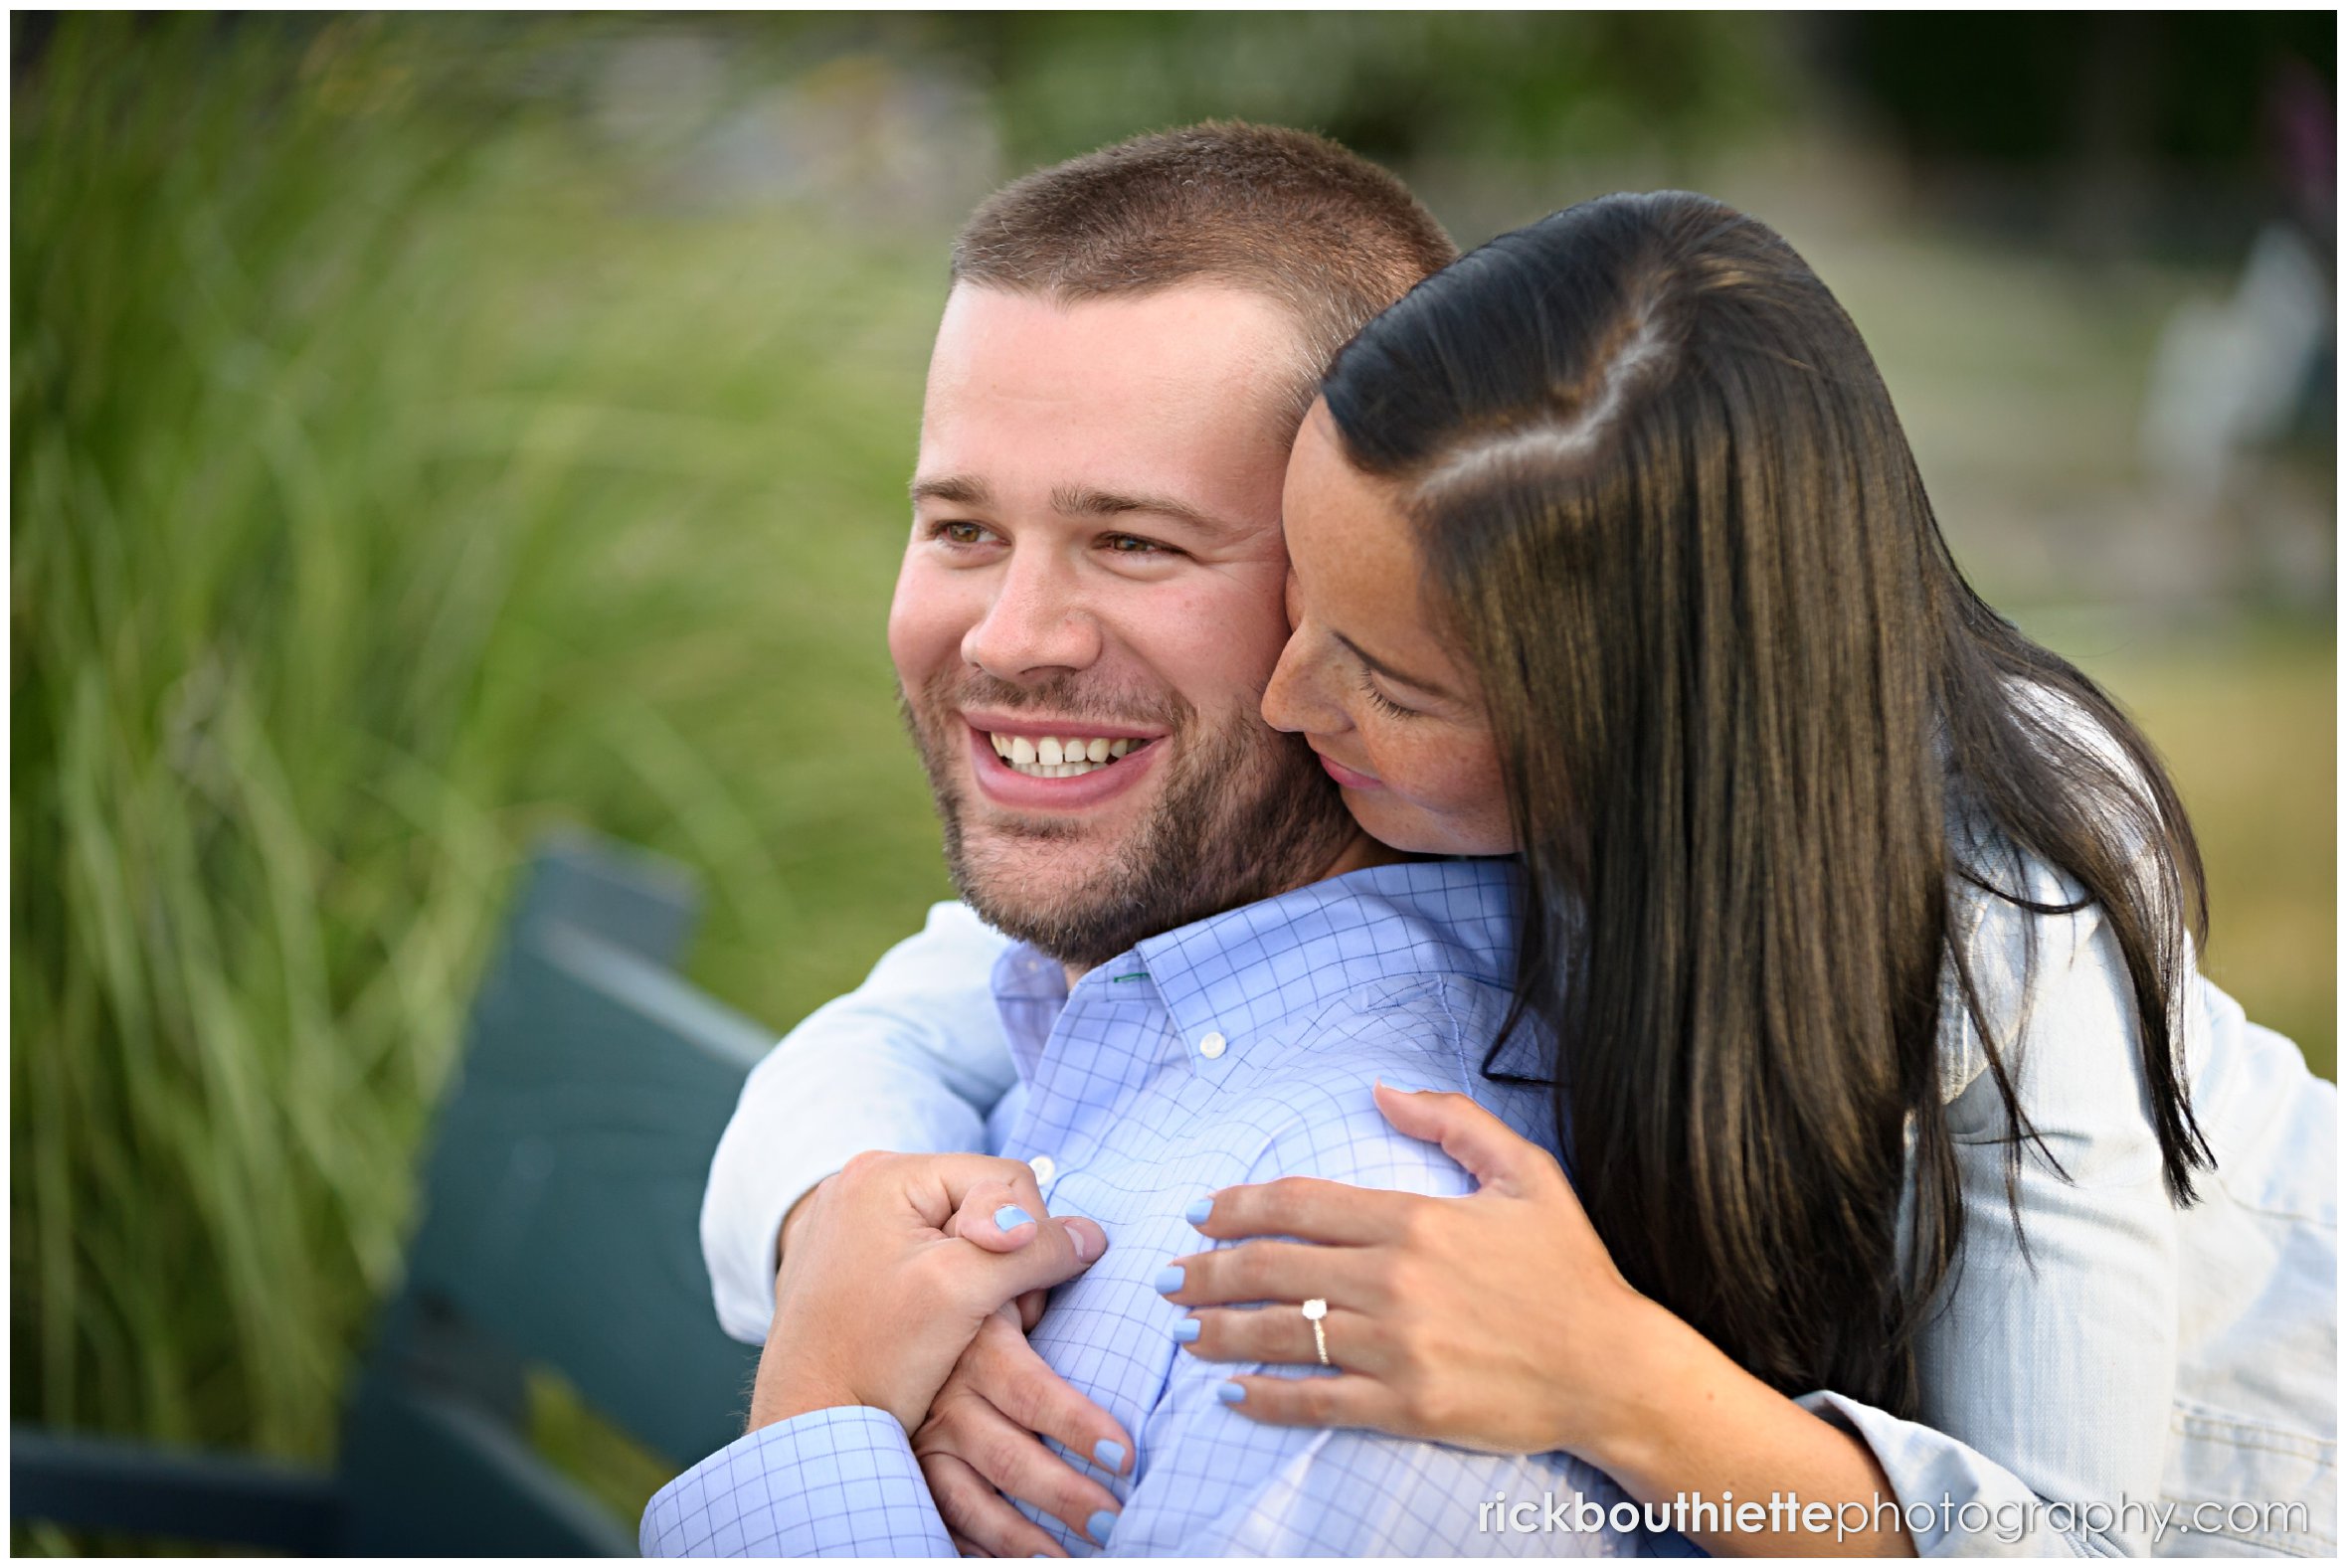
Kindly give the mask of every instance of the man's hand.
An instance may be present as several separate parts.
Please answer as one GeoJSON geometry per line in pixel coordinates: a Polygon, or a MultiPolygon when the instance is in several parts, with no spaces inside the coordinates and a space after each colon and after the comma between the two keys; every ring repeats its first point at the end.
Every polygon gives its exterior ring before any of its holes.
{"type": "Polygon", "coordinates": [[[1106,1234],[1091,1220],[1047,1217],[1031,1171],[1023,1162],[978,1155],[905,1155],[865,1153],[823,1183],[795,1213],[773,1320],[753,1397],[750,1430],[816,1409],[862,1405],[889,1411],[911,1432],[921,1425],[940,1386],[980,1328],[998,1307],[1077,1275],[1106,1251],[1106,1234]],[[964,1238],[983,1225],[1009,1251],[991,1251],[964,1238]],[[1003,1229],[993,1218],[1008,1206],[1031,1218],[1003,1229]]]}
{"type": "Polygon", "coordinates": [[[1065,1556],[1055,1540],[1011,1506],[1006,1497],[1018,1497],[1063,1520],[1080,1535],[1106,1545],[1108,1520],[1121,1506],[1106,1486],[1045,1447],[1039,1437],[1049,1436],[1103,1471],[1122,1475],[1132,1464],[1133,1442],[1112,1417],[1058,1376],[1026,1341],[1013,1308],[1004,1308],[984,1323],[932,1403],[929,1419],[914,1433],[913,1446],[941,1515],[966,1555],[1065,1556]]]}
{"type": "Polygon", "coordinates": [[[787,1213],[778,1231],[774,1261],[778,1276],[785,1256],[798,1227],[812,1209],[830,1178],[826,1177],[811,1188],[798,1199],[787,1213]]]}

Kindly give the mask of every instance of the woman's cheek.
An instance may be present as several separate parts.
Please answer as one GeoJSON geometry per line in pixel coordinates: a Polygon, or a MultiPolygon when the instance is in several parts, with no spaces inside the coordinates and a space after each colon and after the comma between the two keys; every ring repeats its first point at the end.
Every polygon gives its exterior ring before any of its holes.
{"type": "Polygon", "coordinates": [[[1472,856],[1514,853],[1516,844],[1496,751],[1486,733],[1470,736],[1455,735],[1420,747],[1420,755],[1411,758],[1411,777],[1424,786],[1413,795],[1420,808],[1441,822],[1447,852],[1472,856]]]}
{"type": "MultiPolygon", "coordinates": [[[[1451,852],[1448,844],[1457,827],[1453,819],[1453,798],[1458,785],[1442,747],[1415,735],[1399,739],[1389,737],[1378,774],[1401,804],[1422,821],[1420,852],[1451,852]]],[[[1388,729],[1400,721],[1383,720],[1388,729]]]]}
{"type": "Polygon", "coordinates": [[[1485,855],[1515,853],[1519,848],[1503,781],[1499,757],[1486,732],[1478,744],[1461,748],[1458,760],[1460,777],[1465,786],[1461,802],[1461,813],[1470,845],[1460,852],[1485,855]]]}

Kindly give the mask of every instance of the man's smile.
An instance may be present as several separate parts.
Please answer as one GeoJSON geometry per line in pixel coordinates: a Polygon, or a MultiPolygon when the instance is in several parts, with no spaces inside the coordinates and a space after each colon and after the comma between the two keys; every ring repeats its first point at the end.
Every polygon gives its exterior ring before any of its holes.
{"type": "Polygon", "coordinates": [[[1121,796],[1155,771],[1167,733],[1085,720],[1043,720],[965,712],[961,716],[970,734],[970,761],[980,790],[992,803],[1020,810],[1083,810],[1121,796]]]}

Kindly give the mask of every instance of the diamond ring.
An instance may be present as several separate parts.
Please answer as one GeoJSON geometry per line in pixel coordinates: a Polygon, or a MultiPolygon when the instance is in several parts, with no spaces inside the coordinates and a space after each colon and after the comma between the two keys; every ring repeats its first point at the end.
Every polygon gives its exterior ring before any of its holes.
{"type": "Polygon", "coordinates": [[[1315,1298],[1304,1302],[1301,1308],[1303,1315],[1312,1325],[1318,1356],[1319,1363],[1325,1367],[1333,1365],[1329,1354],[1324,1325],[1328,1309],[1327,1300],[1315,1298]]]}

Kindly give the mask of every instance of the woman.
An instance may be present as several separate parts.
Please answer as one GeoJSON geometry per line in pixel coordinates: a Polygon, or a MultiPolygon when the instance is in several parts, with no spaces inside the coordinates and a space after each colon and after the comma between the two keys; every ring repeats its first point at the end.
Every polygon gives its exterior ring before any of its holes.
{"type": "MultiPolygon", "coordinates": [[[[2181,805],[2146,742],[2089,681],[2000,619],[1967,589],[1939,537],[1886,390],[1847,315],[1776,235],[1711,200],[1671,193],[1594,201],[1492,243],[1412,292],[1342,353],[1292,460],[1287,506],[1296,632],[1264,703],[1267,719],[1310,740],[1365,828],[1400,849],[1521,856],[1531,876],[1517,1010],[1557,1040],[1556,1107],[1573,1177],[1465,1101],[1383,1097],[1396,1126],[1465,1154],[1487,1188],[1426,1225],[1427,1200],[1291,1183],[1217,1194],[1200,1229],[1272,1251],[1281,1301],[1323,1300],[1335,1380],[1243,1379],[1250,1418],[1366,1425],[1480,1447],[1573,1450],[1645,1497],[1688,1491],[1865,1496],[1867,1469],[1785,1416],[1795,1394],[1857,1439],[1915,1514],[1871,1544],[1962,1549],[2046,1503],[2104,1504],[2034,1535],[2042,1548],[2143,1547],[2155,1528],[2121,1500],[2309,1500],[2311,1532],[2206,1516],[2165,1545],[2327,1550],[2331,1525],[2335,1094],[2193,970],[2200,865],[2181,805]]],[[[1179,1259],[1206,1357],[1311,1362],[1319,1352],[1299,1312],[1229,1310],[1237,1249],[1179,1259]]]]}
{"type": "Polygon", "coordinates": [[[1399,1129],[1440,1141],[1484,1182],[1475,1197],[1439,1201],[1297,1180],[1212,1194],[1173,1300],[1192,1307],[1187,1352],[1221,1361],[1331,1362],[1331,1377],[1239,1377],[1243,1419],[1365,1426],[1490,1450],[1577,1453],[1648,1502],[1792,1493],[1833,1510],[1825,1525],[1692,1532],[1711,1550],[2243,1549],[2327,1552],[2334,1482],[2335,1095],[2194,970],[2200,867],[2180,801],[2138,731],[2078,672],[2022,637],[1969,592],[1943,546],[1883,384],[1848,317],[1781,239],[1714,201],[1670,192],[1590,202],[1484,246],[1377,318],[1339,358],[1299,441],[1286,491],[1295,634],[1264,701],[1267,719],[1308,739],[1366,830],[1404,851],[1523,857],[1528,885],[1514,1026],[1552,1079],[1565,1167],[1459,1097],[1379,1095],[1399,1129]],[[2238,1501],[2307,1505],[2298,1515],[2188,1510],[2238,1501]]]}

